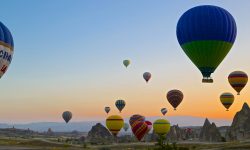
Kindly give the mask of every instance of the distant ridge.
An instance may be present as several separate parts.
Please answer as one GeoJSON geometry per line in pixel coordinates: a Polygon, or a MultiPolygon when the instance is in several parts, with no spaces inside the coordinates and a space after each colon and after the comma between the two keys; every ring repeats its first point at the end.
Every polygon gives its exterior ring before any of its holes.
{"type": "MultiPolygon", "coordinates": [[[[88,132],[91,128],[94,125],[99,122],[105,125],[105,121],[85,121],[81,122],[70,122],[67,124],[63,122],[38,122],[22,124],[0,124],[0,128],[10,128],[14,126],[15,128],[22,129],[28,129],[28,128],[32,130],[42,132],[47,131],[50,127],[53,131],[58,132],[70,132],[74,130],[75,130],[83,132],[88,132]]],[[[173,125],[177,124],[181,127],[186,126],[184,127],[191,126],[202,126],[204,122],[205,118],[201,117],[185,116],[157,116],[153,117],[146,117],[146,119],[152,122],[157,119],[161,118],[165,118],[169,120],[172,126],[173,125]]],[[[215,122],[218,127],[221,126],[228,126],[230,125],[232,121],[231,120],[221,119],[217,119],[209,118],[210,121],[215,122]]],[[[129,118],[125,118],[125,122],[128,122],[129,118]]]]}

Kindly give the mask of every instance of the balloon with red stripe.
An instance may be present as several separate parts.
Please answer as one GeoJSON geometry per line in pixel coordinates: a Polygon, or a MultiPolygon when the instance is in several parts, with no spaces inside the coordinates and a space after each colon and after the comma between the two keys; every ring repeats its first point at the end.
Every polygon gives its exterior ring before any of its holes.
{"type": "Polygon", "coordinates": [[[109,116],[106,120],[106,125],[110,132],[115,136],[117,136],[117,135],[121,129],[122,129],[124,125],[124,121],[122,117],[118,115],[111,115],[113,116],[109,116]]]}
{"type": "Polygon", "coordinates": [[[9,67],[9,66],[12,61],[14,50],[14,43],[12,35],[9,29],[1,22],[0,23],[0,79],[3,76],[9,67]]]}
{"type": "Polygon", "coordinates": [[[228,110],[233,103],[234,101],[234,95],[231,93],[226,92],[226,93],[221,94],[220,99],[220,100],[222,104],[226,109],[228,112],[228,110]]]}
{"type": "Polygon", "coordinates": [[[134,123],[134,122],[139,121],[143,121],[144,122],[145,121],[145,117],[141,115],[137,114],[135,114],[131,116],[129,121],[131,128],[132,126],[134,123]]]}
{"type": "Polygon", "coordinates": [[[151,76],[152,76],[150,72],[145,72],[143,75],[144,80],[148,83],[148,82],[151,78],[151,76]]]}
{"type": "Polygon", "coordinates": [[[166,108],[162,108],[161,111],[161,112],[165,117],[166,112],[167,114],[167,109],[166,108]]]}
{"type": "Polygon", "coordinates": [[[228,76],[228,80],[230,84],[235,91],[237,91],[237,94],[240,95],[241,90],[245,87],[248,81],[248,76],[245,72],[241,71],[235,71],[229,74],[231,75],[228,76]]]}
{"type": "Polygon", "coordinates": [[[141,141],[144,136],[148,133],[148,124],[144,121],[137,121],[133,123],[132,126],[132,131],[136,138],[140,141],[141,141]]]}

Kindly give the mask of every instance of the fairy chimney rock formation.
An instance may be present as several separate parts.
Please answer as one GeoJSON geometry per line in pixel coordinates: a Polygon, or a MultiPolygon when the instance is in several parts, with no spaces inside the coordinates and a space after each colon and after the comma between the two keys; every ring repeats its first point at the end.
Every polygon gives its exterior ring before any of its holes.
{"type": "Polygon", "coordinates": [[[247,103],[244,103],[241,110],[235,114],[232,124],[228,130],[226,134],[226,137],[227,141],[239,140],[250,139],[250,109],[247,103]]]}
{"type": "Polygon", "coordinates": [[[212,125],[207,118],[206,119],[200,133],[199,139],[201,140],[199,141],[215,142],[220,142],[221,140],[221,135],[215,124],[216,123],[212,123],[212,125]]]}

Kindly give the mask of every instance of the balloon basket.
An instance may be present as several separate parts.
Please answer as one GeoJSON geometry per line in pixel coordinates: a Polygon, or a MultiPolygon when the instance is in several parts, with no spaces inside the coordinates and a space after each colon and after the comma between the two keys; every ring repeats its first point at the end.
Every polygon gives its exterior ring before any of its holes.
{"type": "Polygon", "coordinates": [[[202,81],[202,83],[213,83],[213,79],[211,78],[203,78],[202,81]]]}

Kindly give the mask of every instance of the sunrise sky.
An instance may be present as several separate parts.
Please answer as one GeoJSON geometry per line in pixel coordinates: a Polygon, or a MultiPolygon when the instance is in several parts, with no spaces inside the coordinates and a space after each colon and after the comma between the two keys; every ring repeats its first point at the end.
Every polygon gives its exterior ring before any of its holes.
{"type": "Polygon", "coordinates": [[[104,106],[111,106],[111,114],[119,114],[114,104],[116,99],[124,99],[127,104],[121,115],[125,117],[138,113],[147,116],[161,116],[160,109],[165,106],[169,109],[168,116],[194,116],[214,118],[231,119],[240,108],[244,102],[250,103],[250,87],[248,83],[240,96],[236,96],[236,92],[231,88],[227,80],[228,73],[239,69],[250,74],[249,46],[250,24],[250,0],[237,1],[233,0],[222,1],[212,0],[176,0],[172,1],[160,0],[155,1],[149,0],[55,0],[22,0],[1,1],[0,19],[11,31],[14,39],[15,47],[14,57],[9,69],[0,81],[0,89],[1,93],[0,102],[0,121],[10,123],[17,122],[62,121],[61,114],[64,110],[70,110],[73,114],[73,121],[104,119],[106,115],[104,111],[104,106]],[[202,76],[198,69],[191,62],[180,47],[176,37],[176,25],[179,18],[187,9],[203,4],[210,4],[222,7],[229,11],[234,17],[237,24],[238,34],[234,45],[230,52],[212,76],[214,80],[214,84],[205,84],[201,83],[202,76]],[[177,111],[173,111],[166,98],[166,92],[172,89],[180,89],[184,94],[184,99],[177,111]],[[220,102],[219,97],[222,92],[232,92],[236,97],[235,102],[228,113],[220,102]],[[152,78],[147,85],[141,76],[146,71],[152,72],[152,78]],[[126,69],[122,64],[123,59],[131,59],[131,65],[126,69]]]}

